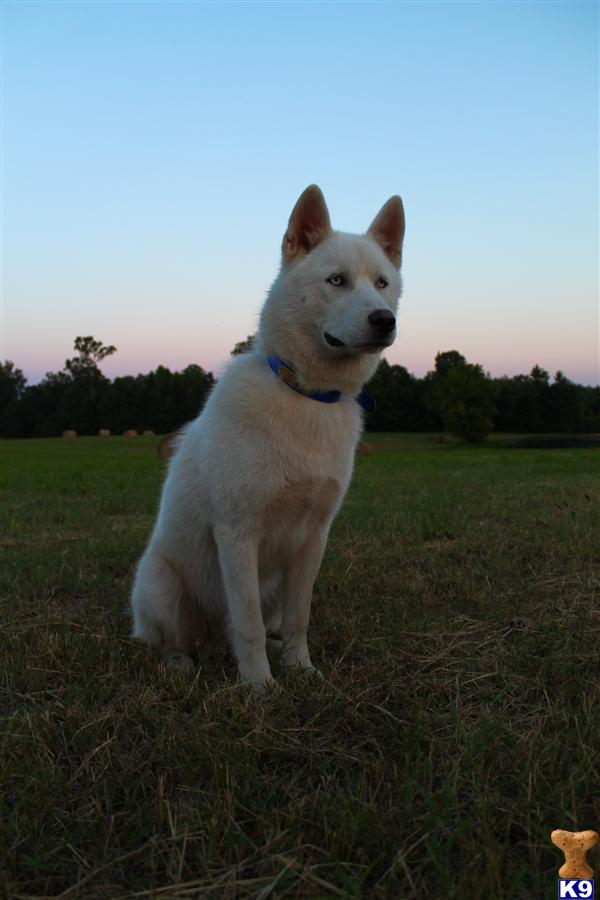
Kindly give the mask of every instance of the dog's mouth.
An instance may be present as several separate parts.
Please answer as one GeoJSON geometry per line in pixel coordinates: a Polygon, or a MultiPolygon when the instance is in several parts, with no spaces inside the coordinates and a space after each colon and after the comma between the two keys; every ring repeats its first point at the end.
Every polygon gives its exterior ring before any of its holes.
{"type": "Polygon", "coordinates": [[[352,348],[360,351],[368,353],[374,353],[379,352],[391,346],[391,342],[387,341],[381,342],[375,342],[356,345],[352,348]]]}
{"type": "Polygon", "coordinates": [[[347,346],[345,343],[331,335],[327,332],[324,332],[324,337],[326,341],[330,346],[335,347],[343,347],[347,346]]]}
{"type": "Polygon", "coordinates": [[[391,341],[370,342],[366,343],[349,345],[325,331],[323,334],[325,340],[331,347],[342,348],[346,348],[353,351],[360,351],[370,353],[378,352],[390,346],[391,341]]]}

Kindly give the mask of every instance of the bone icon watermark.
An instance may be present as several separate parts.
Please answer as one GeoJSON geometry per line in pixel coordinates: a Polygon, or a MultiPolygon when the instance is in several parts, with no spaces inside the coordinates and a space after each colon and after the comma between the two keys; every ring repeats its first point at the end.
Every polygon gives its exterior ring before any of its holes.
{"type": "Polygon", "coordinates": [[[559,898],[582,898],[586,900],[594,900],[594,889],[593,870],[586,861],[586,852],[598,842],[600,836],[594,831],[570,832],[562,830],[554,830],[551,835],[552,842],[564,852],[565,862],[559,870],[558,891],[559,898]]]}
{"type": "Polygon", "coordinates": [[[593,871],[586,861],[586,852],[599,841],[599,835],[595,831],[589,830],[578,832],[570,832],[563,830],[556,830],[551,833],[551,841],[564,852],[565,862],[559,870],[560,878],[587,879],[592,878],[593,871]]]}

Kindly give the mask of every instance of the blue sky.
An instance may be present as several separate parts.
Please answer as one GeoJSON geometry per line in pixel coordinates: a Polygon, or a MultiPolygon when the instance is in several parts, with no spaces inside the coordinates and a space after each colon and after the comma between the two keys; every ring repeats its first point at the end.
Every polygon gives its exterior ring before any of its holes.
{"type": "Polygon", "coordinates": [[[294,201],[306,185],[316,181],[326,194],[334,227],[363,232],[383,202],[394,192],[403,195],[407,221],[399,339],[386,356],[422,376],[439,350],[457,349],[495,375],[528,372],[535,363],[585,383],[598,383],[598,4],[591,2],[202,3],[198,2],[12,2],[2,2],[2,237],[3,257],[1,357],[14,360],[33,381],[61,367],[77,334],[93,334],[119,351],[103,368],[108,375],[146,371],[161,363],[178,369],[193,361],[219,373],[234,343],[254,330],[258,311],[278,268],[281,237],[294,201]]]}

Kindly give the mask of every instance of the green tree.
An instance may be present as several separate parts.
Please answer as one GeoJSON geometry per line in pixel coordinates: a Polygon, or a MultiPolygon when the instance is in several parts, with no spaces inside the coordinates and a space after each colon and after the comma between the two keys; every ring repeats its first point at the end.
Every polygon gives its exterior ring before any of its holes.
{"type": "Polygon", "coordinates": [[[74,379],[83,375],[94,374],[99,370],[99,363],[103,361],[106,357],[115,353],[117,349],[114,345],[105,346],[99,341],[95,340],[93,336],[77,336],[74,342],[74,348],[79,355],[70,359],[65,362],[65,368],[74,379]]]}
{"type": "MultiPolygon", "coordinates": [[[[58,395],[56,430],[60,431],[70,427],[82,434],[95,434],[100,427],[106,427],[103,414],[111,382],[100,370],[99,365],[105,358],[116,352],[116,346],[106,346],[92,336],[77,336],[74,342],[74,348],[78,355],[66,360],[63,372],[58,374],[61,388],[58,395]]],[[[45,381],[50,381],[57,377],[48,375],[45,381]]]]}
{"type": "MultiPolygon", "coordinates": [[[[530,375],[530,377],[533,382],[540,385],[547,385],[549,382],[549,373],[538,365],[537,364],[533,366],[530,375]]],[[[561,375],[560,371],[557,375],[561,375]]]]}
{"type": "Polygon", "coordinates": [[[453,434],[470,442],[482,441],[493,429],[495,406],[493,396],[493,384],[483,371],[480,365],[459,362],[451,366],[444,376],[433,385],[432,396],[433,405],[441,419],[445,428],[453,434]]]}
{"type": "Polygon", "coordinates": [[[419,380],[409,373],[407,369],[400,365],[390,365],[384,358],[366,387],[367,391],[376,402],[375,410],[367,415],[366,424],[367,430],[380,431],[418,431],[426,429],[430,423],[427,409],[423,409],[419,392],[419,380]]]}
{"type": "Polygon", "coordinates": [[[456,350],[437,352],[435,359],[435,376],[442,378],[446,377],[453,368],[466,364],[466,358],[456,350]]]}
{"type": "Polygon", "coordinates": [[[550,430],[564,433],[571,432],[576,432],[580,431],[581,395],[581,389],[571,381],[559,370],[554,377],[554,382],[548,389],[549,406],[552,414],[550,430]]]}
{"type": "Polygon", "coordinates": [[[21,397],[26,386],[26,379],[22,371],[16,367],[12,361],[7,360],[3,363],[0,362],[0,411],[4,410],[12,403],[16,401],[21,397]]]}

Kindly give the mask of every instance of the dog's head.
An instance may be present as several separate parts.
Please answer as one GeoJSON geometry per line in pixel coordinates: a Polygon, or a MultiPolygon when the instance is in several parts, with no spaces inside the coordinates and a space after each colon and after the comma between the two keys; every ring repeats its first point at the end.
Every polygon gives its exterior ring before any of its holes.
{"type": "Polygon", "coordinates": [[[392,196],[382,208],[364,235],[353,235],[333,231],[324,197],[319,188],[313,184],[302,193],[292,212],[282,245],[282,266],[285,271],[288,288],[297,288],[300,294],[299,302],[310,305],[324,350],[338,354],[377,353],[394,342],[396,334],[396,312],[401,286],[399,273],[405,225],[403,205],[399,196],[392,196]]]}
{"type": "Polygon", "coordinates": [[[400,269],[405,225],[403,205],[399,196],[393,196],[387,201],[363,235],[349,234],[332,230],[328,210],[321,190],[313,184],[303,192],[294,206],[283,240],[281,269],[270,293],[261,318],[261,345],[270,353],[275,353],[292,363],[297,362],[302,373],[318,373],[321,384],[345,377],[363,383],[377,364],[376,354],[392,344],[396,336],[396,312],[401,289],[400,269]]]}

